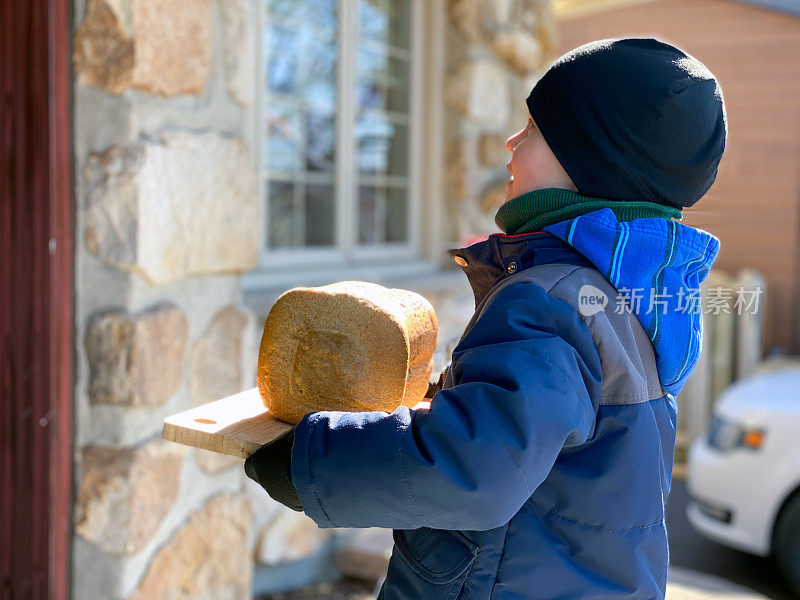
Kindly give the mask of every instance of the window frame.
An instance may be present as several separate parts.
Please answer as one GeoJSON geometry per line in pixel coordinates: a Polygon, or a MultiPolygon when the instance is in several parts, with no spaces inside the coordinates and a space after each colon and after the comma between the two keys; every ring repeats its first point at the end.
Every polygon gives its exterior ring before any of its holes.
{"type": "Polygon", "coordinates": [[[257,267],[244,275],[243,289],[260,289],[290,285],[294,281],[342,280],[350,277],[380,279],[382,275],[395,272],[411,275],[438,268],[440,260],[425,257],[436,256],[430,235],[438,220],[436,214],[440,207],[440,193],[430,194],[431,184],[438,187],[440,166],[429,158],[431,151],[439,153],[441,134],[437,127],[429,127],[432,116],[441,117],[441,109],[423,104],[423,97],[441,98],[441,89],[431,90],[431,84],[438,88],[442,73],[442,60],[423,62],[423,57],[429,57],[435,45],[441,54],[443,47],[435,28],[444,31],[444,20],[435,16],[442,11],[442,1],[410,0],[411,59],[409,65],[408,161],[409,225],[409,242],[357,246],[356,216],[358,201],[355,137],[352,133],[356,108],[355,73],[356,0],[340,0],[336,45],[338,51],[336,70],[338,103],[335,123],[337,140],[333,190],[340,200],[335,207],[337,245],[332,248],[293,248],[266,251],[266,225],[265,170],[263,163],[265,82],[264,47],[264,29],[268,21],[265,0],[259,0],[257,14],[257,82],[255,98],[253,137],[254,159],[258,176],[259,256],[257,267]],[[438,200],[423,207],[420,202],[426,196],[438,200]],[[423,147],[423,131],[427,135],[423,147]],[[438,68],[437,75],[430,72],[438,68]],[[298,276],[298,268],[304,269],[298,276]]]}

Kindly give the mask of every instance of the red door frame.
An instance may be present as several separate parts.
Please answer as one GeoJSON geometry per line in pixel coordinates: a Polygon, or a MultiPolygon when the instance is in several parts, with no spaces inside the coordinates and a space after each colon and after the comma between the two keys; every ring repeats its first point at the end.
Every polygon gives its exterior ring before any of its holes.
{"type": "Polygon", "coordinates": [[[0,460],[0,598],[66,600],[70,591],[69,545],[71,533],[72,485],[73,291],[73,233],[71,139],[70,55],[71,3],[67,0],[4,0],[0,5],[0,198],[0,460]]]}

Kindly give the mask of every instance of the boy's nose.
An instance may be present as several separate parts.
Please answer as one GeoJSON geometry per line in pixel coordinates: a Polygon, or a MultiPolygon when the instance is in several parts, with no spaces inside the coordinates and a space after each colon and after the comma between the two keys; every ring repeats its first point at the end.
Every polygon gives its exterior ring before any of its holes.
{"type": "Polygon", "coordinates": [[[513,153],[514,150],[521,137],[525,131],[524,129],[512,135],[507,139],[506,143],[506,147],[508,151],[513,153]]]}
{"type": "Polygon", "coordinates": [[[513,153],[514,147],[514,141],[516,136],[512,136],[507,139],[506,143],[506,147],[508,151],[513,153]]]}

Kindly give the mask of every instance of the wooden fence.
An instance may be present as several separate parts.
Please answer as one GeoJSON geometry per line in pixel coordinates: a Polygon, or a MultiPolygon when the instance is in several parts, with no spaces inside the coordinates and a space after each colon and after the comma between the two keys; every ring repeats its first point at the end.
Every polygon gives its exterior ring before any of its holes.
{"type": "Polygon", "coordinates": [[[698,363],[677,398],[678,408],[678,446],[686,447],[698,436],[704,433],[707,429],[714,404],[724,389],[734,381],[757,371],[762,358],[762,332],[766,306],[766,282],[759,272],[747,268],[735,275],[712,269],[700,287],[700,308],[703,320],[702,348],[698,363]]]}

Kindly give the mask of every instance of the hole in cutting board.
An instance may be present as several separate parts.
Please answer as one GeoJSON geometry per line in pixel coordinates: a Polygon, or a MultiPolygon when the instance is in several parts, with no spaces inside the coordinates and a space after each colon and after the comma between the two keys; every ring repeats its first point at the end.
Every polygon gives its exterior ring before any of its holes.
{"type": "Polygon", "coordinates": [[[198,423],[207,424],[216,424],[217,422],[213,420],[209,419],[201,418],[197,418],[193,420],[198,423]]]}

